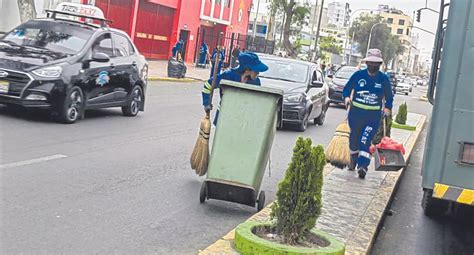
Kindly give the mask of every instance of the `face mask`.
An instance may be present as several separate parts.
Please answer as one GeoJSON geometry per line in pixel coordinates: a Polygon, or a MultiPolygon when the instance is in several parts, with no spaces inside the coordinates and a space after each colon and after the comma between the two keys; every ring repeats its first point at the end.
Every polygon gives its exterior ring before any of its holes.
{"type": "Polygon", "coordinates": [[[369,72],[373,74],[379,71],[380,70],[380,66],[379,65],[375,66],[371,65],[368,65],[367,68],[369,72]]]}

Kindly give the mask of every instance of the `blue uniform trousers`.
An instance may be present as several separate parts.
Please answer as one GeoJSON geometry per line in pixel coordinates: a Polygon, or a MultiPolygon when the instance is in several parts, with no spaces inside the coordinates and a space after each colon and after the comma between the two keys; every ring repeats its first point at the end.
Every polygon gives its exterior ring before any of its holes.
{"type": "Polygon", "coordinates": [[[377,132],[379,127],[382,114],[380,110],[367,110],[359,108],[352,106],[348,116],[348,123],[351,130],[350,134],[350,138],[349,145],[353,162],[357,162],[356,168],[367,168],[370,163],[370,148],[372,140],[377,132]]]}

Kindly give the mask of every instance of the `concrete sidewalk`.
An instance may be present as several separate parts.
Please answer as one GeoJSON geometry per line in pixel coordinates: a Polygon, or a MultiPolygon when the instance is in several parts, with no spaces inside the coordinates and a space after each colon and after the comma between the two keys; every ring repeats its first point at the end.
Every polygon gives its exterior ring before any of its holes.
{"type": "Polygon", "coordinates": [[[186,82],[202,81],[209,79],[210,75],[210,67],[204,68],[200,68],[196,67],[191,63],[185,63],[186,67],[187,67],[186,78],[178,79],[180,78],[169,78],[167,75],[167,71],[168,61],[164,60],[151,60],[148,61],[149,73],[149,80],[186,82]]]}
{"type": "MultiPolygon", "coordinates": [[[[379,224],[383,218],[387,206],[395,190],[399,179],[404,170],[396,172],[378,172],[374,171],[373,163],[370,168],[365,180],[358,179],[356,172],[335,168],[327,164],[324,170],[323,201],[323,211],[316,224],[316,228],[332,235],[346,244],[346,254],[368,254],[376,237],[379,224]]],[[[409,113],[406,123],[417,127],[416,131],[409,131],[392,128],[392,138],[399,142],[403,142],[406,151],[405,158],[407,162],[427,118],[422,115],[409,113]]],[[[199,254],[239,254],[233,249],[234,229],[228,234],[199,254]]],[[[269,205],[248,220],[268,220],[271,210],[269,205]]]]}

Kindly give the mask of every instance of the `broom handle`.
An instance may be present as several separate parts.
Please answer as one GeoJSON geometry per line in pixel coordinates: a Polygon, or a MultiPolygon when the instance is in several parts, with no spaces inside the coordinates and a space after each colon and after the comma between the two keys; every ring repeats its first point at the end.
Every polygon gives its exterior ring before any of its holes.
{"type": "Polygon", "coordinates": [[[383,137],[387,136],[386,135],[386,117],[384,114],[383,119],[383,137]]]}
{"type": "MultiPolygon", "coordinates": [[[[216,57],[214,61],[213,77],[211,87],[210,97],[209,102],[212,107],[212,102],[214,89],[216,85],[217,79],[217,74],[218,66],[220,59],[220,55],[221,48],[220,44],[223,33],[224,32],[221,32],[218,37],[217,48],[216,57]]],[[[208,119],[210,116],[210,112],[209,112],[205,114],[208,119]]]]}
{"type": "Polygon", "coordinates": [[[346,106],[346,121],[348,118],[349,112],[351,107],[352,99],[353,101],[354,90],[351,91],[350,99],[350,103],[347,105],[346,106]]]}

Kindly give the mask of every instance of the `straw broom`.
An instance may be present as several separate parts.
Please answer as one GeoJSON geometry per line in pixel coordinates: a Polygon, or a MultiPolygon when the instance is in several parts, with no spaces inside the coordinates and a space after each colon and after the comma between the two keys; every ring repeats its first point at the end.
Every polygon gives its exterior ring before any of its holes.
{"type": "MultiPolygon", "coordinates": [[[[342,169],[350,164],[351,160],[349,145],[350,128],[347,122],[347,117],[342,123],[337,126],[336,131],[326,150],[326,158],[329,163],[334,166],[342,169]]],[[[349,112],[350,106],[347,106],[347,113],[349,112]]],[[[352,99],[353,92],[352,90],[351,99],[352,99]]]]}
{"type": "MultiPolygon", "coordinates": [[[[192,153],[190,161],[192,170],[193,168],[198,176],[202,176],[206,174],[208,168],[209,158],[209,140],[211,128],[210,113],[208,112],[205,117],[201,121],[199,134],[192,153]]],[[[212,103],[213,93],[216,81],[217,75],[218,64],[220,60],[220,46],[217,46],[217,52],[214,64],[213,77],[211,86],[210,101],[210,106],[212,103]]]]}

